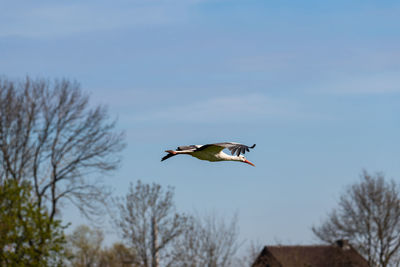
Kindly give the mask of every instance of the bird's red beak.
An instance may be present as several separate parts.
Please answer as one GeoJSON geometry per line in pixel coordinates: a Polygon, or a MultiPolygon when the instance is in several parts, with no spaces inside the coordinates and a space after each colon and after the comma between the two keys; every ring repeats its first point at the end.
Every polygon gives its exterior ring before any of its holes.
{"type": "Polygon", "coordinates": [[[255,165],[254,164],[247,160],[244,161],[244,162],[251,165],[255,167],[255,165]]]}

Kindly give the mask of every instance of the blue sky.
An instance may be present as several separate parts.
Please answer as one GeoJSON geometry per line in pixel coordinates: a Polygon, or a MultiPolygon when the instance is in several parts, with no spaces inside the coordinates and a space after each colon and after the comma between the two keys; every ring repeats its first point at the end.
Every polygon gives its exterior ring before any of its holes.
{"type": "MultiPolygon", "coordinates": [[[[217,212],[227,217],[238,211],[241,238],[269,244],[278,240],[285,243],[315,243],[310,228],[321,220],[336,204],[340,194],[346,186],[357,181],[363,167],[370,172],[381,171],[389,178],[399,179],[400,133],[400,4],[396,1],[320,1],[152,0],[143,1],[1,1],[0,20],[0,74],[19,79],[23,76],[76,79],[91,96],[92,104],[107,104],[112,117],[118,117],[118,128],[126,131],[127,144],[121,169],[104,181],[115,189],[115,195],[126,194],[129,183],[139,180],[174,186],[176,203],[179,211],[217,212]],[[210,163],[183,156],[160,162],[164,150],[174,148],[179,145],[221,142],[234,141],[257,146],[247,157],[258,167],[232,162],[210,163]]],[[[70,206],[63,218],[77,224],[81,221],[70,206]]]]}

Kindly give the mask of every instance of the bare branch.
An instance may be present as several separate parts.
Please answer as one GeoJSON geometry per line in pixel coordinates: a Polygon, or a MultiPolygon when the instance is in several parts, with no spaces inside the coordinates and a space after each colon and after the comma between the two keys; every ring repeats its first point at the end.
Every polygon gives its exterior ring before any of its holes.
{"type": "Polygon", "coordinates": [[[108,193],[101,187],[86,177],[92,174],[112,171],[118,167],[120,160],[119,153],[124,146],[122,133],[115,132],[115,121],[108,121],[107,108],[100,106],[93,108],[89,107],[89,98],[81,92],[79,84],[65,80],[57,80],[53,82],[45,80],[32,80],[28,77],[22,81],[11,81],[0,77],[0,179],[10,177],[18,181],[28,180],[32,182],[38,205],[46,205],[49,209],[51,218],[56,214],[58,202],[63,199],[69,199],[88,215],[93,212],[95,204],[99,198],[99,194],[105,197],[108,193]]]}
{"type": "Polygon", "coordinates": [[[379,266],[384,267],[393,264],[394,258],[398,258],[400,251],[400,192],[399,185],[392,181],[385,181],[383,175],[379,173],[372,177],[365,170],[362,174],[360,183],[350,186],[340,199],[338,208],[332,211],[329,215],[327,220],[318,227],[313,227],[312,229],[315,235],[323,241],[331,243],[339,239],[349,239],[367,259],[370,266],[379,266]]]}
{"type": "Polygon", "coordinates": [[[140,260],[140,266],[159,266],[160,261],[165,263],[169,259],[168,248],[172,241],[183,233],[187,225],[188,217],[183,214],[176,213],[173,201],[173,189],[169,188],[164,192],[160,185],[154,184],[142,184],[139,180],[136,186],[131,185],[128,194],[123,198],[115,199],[114,202],[119,214],[114,217],[114,223],[121,236],[134,250],[138,252],[138,257],[140,260]]]}
{"type": "Polygon", "coordinates": [[[197,216],[196,218],[192,217],[189,226],[181,237],[175,241],[172,252],[173,256],[170,266],[186,266],[199,267],[203,266],[216,267],[232,266],[235,255],[241,244],[237,242],[239,233],[237,223],[237,217],[235,214],[231,219],[226,221],[222,218],[219,218],[214,214],[203,217],[197,216]]]}

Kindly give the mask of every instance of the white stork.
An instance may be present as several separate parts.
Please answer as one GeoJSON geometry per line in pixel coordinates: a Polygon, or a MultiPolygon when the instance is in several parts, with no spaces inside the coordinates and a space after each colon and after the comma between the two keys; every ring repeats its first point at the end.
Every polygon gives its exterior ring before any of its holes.
{"type": "Polygon", "coordinates": [[[255,166],[254,164],[249,161],[242,155],[251,148],[252,150],[255,146],[255,144],[250,147],[242,144],[230,142],[223,142],[225,143],[220,143],[201,145],[180,146],[175,150],[166,150],[167,153],[169,153],[160,160],[163,161],[173,156],[181,154],[185,154],[190,155],[197,158],[201,160],[207,160],[212,162],[219,161],[237,161],[246,163],[255,166]],[[228,155],[222,151],[226,148],[229,149],[232,155],[228,155]]]}

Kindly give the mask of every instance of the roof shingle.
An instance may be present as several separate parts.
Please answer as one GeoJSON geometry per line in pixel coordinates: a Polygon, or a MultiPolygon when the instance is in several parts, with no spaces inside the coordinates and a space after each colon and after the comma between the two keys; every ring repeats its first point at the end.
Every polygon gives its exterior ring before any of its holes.
{"type": "Polygon", "coordinates": [[[294,246],[269,246],[264,248],[254,263],[252,267],[329,267],[367,267],[368,265],[367,261],[351,246],[343,242],[336,245],[294,246]]]}

